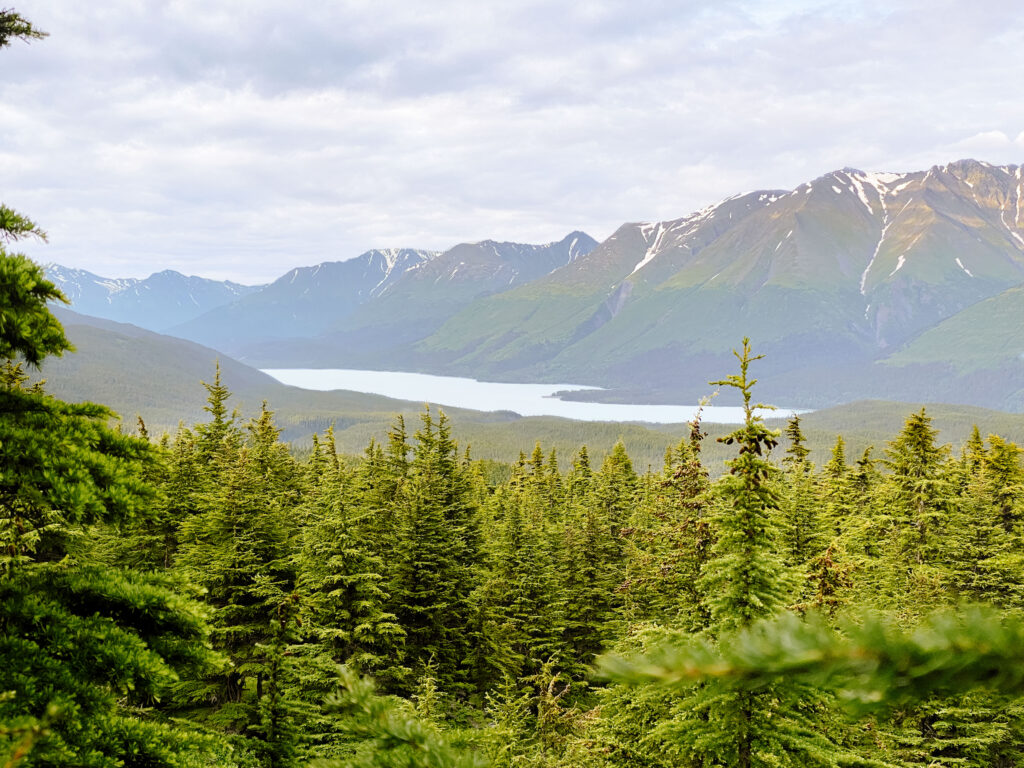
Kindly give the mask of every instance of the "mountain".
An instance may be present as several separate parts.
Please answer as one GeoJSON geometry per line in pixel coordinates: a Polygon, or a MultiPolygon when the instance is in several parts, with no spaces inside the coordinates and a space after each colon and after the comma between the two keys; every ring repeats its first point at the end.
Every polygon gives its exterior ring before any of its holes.
{"type": "Polygon", "coordinates": [[[267,366],[386,365],[409,346],[433,332],[457,311],[482,297],[532,281],[587,255],[597,242],[582,232],[572,232],[560,241],[539,245],[490,241],[460,244],[442,253],[411,251],[390,252],[372,251],[352,260],[292,271],[260,292],[173,329],[172,333],[219,348],[244,360],[267,366]],[[378,254],[391,254],[389,259],[378,258],[378,254]]]}
{"type": "Polygon", "coordinates": [[[326,262],[313,266],[293,269],[272,283],[228,305],[219,307],[170,329],[170,333],[244,357],[249,344],[272,342],[282,339],[318,336],[330,330],[360,306],[380,296],[411,270],[429,263],[439,256],[437,252],[409,249],[375,249],[347,261],[326,262]]]}
{"type": "Polygon", "coordinates": [[[1024,338],[1021,333],[1024,322],[1024,285],[1017,286],[967,308],[929,329],[874,367],[879,380],[896,378],[918,382],[914,390],[924,392],[932,399],[962,398],[968,392],[973,401],[991,403],[1012,411],[1024,411],[1024,338]]]}
{"type": "Polygon", "coordinates": [[[601,244],[578,232],[543,246],[487,241],[459,245],[445,252],[373,251],[353,260],[294,270],[271,285],[174,327],[174,332],[261,367],[349,367],[420,371],[516,381],[564,381],[606,388],[569,395],[575,399],[687,402],[709,393],[708,380],[733,369],[732,351],[746,335],[766,358],[759,365],[759,396],[795,407],[815,408],[865,398],[960,402],[995,408],[1024,409],[1024,363],[1015,342],[1024,309],[1024,185],[1021,167],[963,160],[909,173],[876,173],[846,167],[790,189],[743,193],[673,221],[625,224],[601,244]]]}
{"type": "Polygon", "coordinates": [[[149,421],[170,427],[182,419],[189,421],[203,419],[204,390],[199,381],[212,381],[218,361],[225,379],[229,381],[238,398],[251,406],[282,391],[284,386],[268,375],[237,362],[216,351],[179,338],[163,335],[129,324],[84,315],[59,306],[50,308],[63,325],[76,351],[47,359],[41,369],[48,391],[63,399],[74,401],[89,400],[106,404],[129,419],[139,414],[149,421]]]}
{"type": "Polygon", "coordinates": [[[84,270],[69,268],[58,265],[49,265],[45,269],[48,278],[60,288],[70,301],[75,310],[83,314],[128,323],[152,330],[164,330],[258,290],[260,286],[248,286],[228,281],[217,281],[194,276],[186,276],[171,270],[158,272],[145,279],[125,278],[117,279],[105,278],[84,270]]]}
{"type": "Polygon", "coordinates": [[[527,285],[473,302],[414,348],[413,362],[422,368],[492,377],[572,381],[620,388],[617,397],[655,393],[662,398],[694,397],[709,390],[706,381],[714,371],[727,370],[731,350],[743,336],[751,336],[755,349],[768,355],[759,372],[766,384],[761,392],[793,404],[818,405],[842,400],[829,392],[833,373],[863,384],[879,369],[874,364],[930,328],[977,303],[1024,282],[1024,227],[1021,169],[966,160],[916,173],[882,174],[844,168],[788,191],[761,191],[735,197],[682,219],[650,224],[627,224],[583,258],[527,285]]]}

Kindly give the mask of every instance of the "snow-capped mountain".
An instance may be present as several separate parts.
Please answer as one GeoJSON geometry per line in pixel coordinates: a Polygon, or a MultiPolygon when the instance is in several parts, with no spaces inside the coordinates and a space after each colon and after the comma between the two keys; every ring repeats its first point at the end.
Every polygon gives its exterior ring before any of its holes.
{"type": "MultiPolygon", "coordinates": [[[[759,364],[762,396],[811,407],[866,397],[945,400],[1024,409],[1024,205],[1022,168],[965,160],[920,171],[893,174],[842,168],[788,190],[764,190],[740,194],[675,220],[624,224],[600,245],[578,231],[545,246],[486,241],[462,244],[443,252],[371,251],[355,259],[293,270],[266,287],[178,326],[174,332],[264,367],[356,367],[415,370],[509,380],[568,381],[614,388],[610,397],[689,399],[708,393],[707,381],[732,368],[731,350],[747,335],[767,358],[759,364]]],[[[103,297],[125,293],[124,281],[106,281],[103,297]]]]}
{"type": "Polygon", "coordinates": [[[526,283],[583,257],[597,242],[582,232],[572,232],[560,241],[539,245],[491,241],[461,244],[443,252],[404,250],[374,250],[348,261],[328,263],[292,270],[261,291],[171,330],[178,335],[215,347],[244,360],[281,366],[298,354],[310,365],[331,365],[332,353],[319,360],[320,341],[310,347],[306,340],[324,338],[328,350],[341,346],[348,350],[350,362],[420,340],[439,328],[448,318],[477,299],[526,283]]]}
{"type": "Polygon", "coordinates": [[[373,249],[349,260],[325,262],[312,266],[293,269],[263,288],[231,304],[217,308],[170,330],[176,335],[232,353],[237,353],[246,339],[266,340],[319,335],[325,332],[365,303],[384,292],[407,272],[438,257],[438,252],[412,249],[373,249]]]}
{"type": "Polygon", "coordinates": [[[835,386],[877,378],[892,385],[892,369],[873,365],[933,326],[984,300],[1024,282],[1024,183],[1021,168],[967,160],[912,173],[870,173],[852,169],[837,170],[793,189],[748,192],[674,221],[626,224],[586,256],[524,286],[473,302],[413,350],[419,367],[477,375],[572,381],[696,395],[708,389],[706,381],[713,370],[728,370],[731,349],[746,335],[769,356],[760,369],[766,379],[777,376],[781,395],[803,388],[806,402],[821,402],[831,374],[845,367],[835,386]]]}
{"type": "Polygon", "coordinates": [[[194,276],[186,276],[171,270],[162,271],[143,279],[129,278],[105,278],[84,270],[54,265],[45,266],[47,277],[57,285],[69,300],[74,310],[79,313],[132,324],[151,330],[159,331],[178,324],[259,290],[259,286],[248,286],[228,281],[217,281],[194,276]]]}

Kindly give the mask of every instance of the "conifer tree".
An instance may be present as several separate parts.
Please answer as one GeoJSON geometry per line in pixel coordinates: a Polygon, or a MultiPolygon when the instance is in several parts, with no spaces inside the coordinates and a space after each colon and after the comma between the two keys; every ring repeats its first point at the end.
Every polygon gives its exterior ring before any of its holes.
{"type": "Polygon", "coordinates": [[[362,534],[361,525],[366,514],[355,491],[353,478],[337,461],[332,433],[328,431],[326,447],[318,448],[310,463],[320,468],[308,493],[304,514],[305,521],[299,558],[299,590],[304,596],[304,630],[309,642],[303,653],[312,658],[314,668],[307,670],[307,686],[321,698],[335,688],[337,665],[344,664],[364,674],[372,674],[382,685],[390,686],[405,679],[407,671],[401,666],[404,634],[395,616],[385,610],[389,597],[384,588],[384,565],[362,534]]]}
{"type": "Polygon", "coordinates": [[[723,443],[739,446],[739,456],[729,462],[729,473],[717,487],[717,494],[722,503],[712,518],[718,537],[701,581],[710,615],[712,632],[717,635],[748,626],[754,621],[774,614],[786,604],[787,590],[783,566],[778,556],[773,538],[771,516],[780,503],[772,482],[778,470],[767,461],[766,454],[777,445],[778,433],[767,429],[757,411],[765,406],[752,404],[752,388],[757,381],[748,377],[749,364],[763,357],[750,355],[749,340],[745,339],[742,354],[735,352],[740,364],[740,373],[711,384],[736,388],[742,396],[745,420],[741,428],[720,439],[723,443]]]}
{"type": "Polygon", "coordinates": [[[989,448],[983,458],[982,463],[986,494],[994,503],[1002,528],[1009,534],[1019,534],[1019,524],[1024,508],[1024,469],[1021,465],[1022,452],[1019,446],[1011,442],[1007,442],[997,435],[988,435],[989,448]]]}
{"type": "MultiPolygon", "coordinates": [[[[718,536],[700,581],[710,616],[709,636],[726,645],[733,634],[782,611],[788,600],[786,571],[775,547],[772,524],[780,502],[774,484],[776,470],[765,457],[777,443],[777,434],[766,427],[757,412],[762,406],[752,403],[752,386],[757,382],[749,377],[749,365],[762,357],[750,355],[749,340],[744,339],[742,353],[736,353],[741,372],[713,384],[732,387],[742,394],[745,424],[720,440],[739,449],[738,457],[728,462],[730,471],[717,488],[719,503],[713,521],[718,536]]],[[[715,681],[687,690],[670,720],[657,728],[665,744],[684,764],[702,766],[784,766],[834,765],[838,750],[815,729],[811,714],[819,704],[814,697],[781,681],[758,692],[715,681]]]]}
{"type": "Polygon", "coordinates": [[[837,507],[842,513],[835,520],[839,535],[837,543],[848,555],[856,574],[853,580],[853,591],[859,599],[874,600],[876,595],[884,594],[887,588],[887,565],[884,558],[886,543],[891,534],[886,516],[878,499],[882,477],[871,454],[873,449],[868,446],[835,491],[827,491],[828,495],[834,498],[838,495],[837,507]]]}
{"type": "Polygon", "coordinates": [[[446,690],[463,681],[469,674],[463,662],[468,653],[469,639],[463,630],[468,626],[471,609],[469,599],[478,579],[476,523],[477,510],[472,505],[472,488],[467,479],[466,468],[460,464],[447,420],[442,413],[436,424],[428,409],[423,413],[406,479],[400,489],[391,587],[392,608],[406,634],[407,658],[414,671],[420,670],[432,659],[437,665],[439,679],[446,690]]]}
{"type": "MultiPolygon", "coordinates": [[[[600,470],[587,480],[591,486],[585,496],[579,497],[575,488],[569,494],[574,497],[567,520],[566,577],[561,589],[564,606],[565,638],[574,660],[581,664],[589,664],[612,638],[619,623],[618,612],[622,604],[620,587],[625,579],[625,556],[626,540],[623,535],[637,497],[638,479],[621,439],[605,459],[600,470]]],[[[585,474],[589,472],[589,465],[580,465],[578,472],[585,474]]],[[[570,478],[570,486],[583,478],[570,478]]]]}
{"type": "MultiPolygon", "coordinates": [[[[280,674],[291,675],[290,665],[276,667],[269,651],[275,639],[274,623],[291,602],[295,579],[292,551],[295,534],[294,492],[297,469],[277,439],[279,434],[266,407],[248,426],[249,437],[228,466],[220,471],[220,486],[211,490],[202,510],[182,521],[177,566],[182,575],[205,590],[207,603],[213,608],[212,637],[214,648],[226,654],[232,663],[226,674],[196,681],[182,690],[189,701],[212,703],[217,709],[213,719],[219,726],[245,732],[266,741],[268,732],[262,727],[264,698],[281,685],[280,674]]],[[[212,424],[217,425],[217,410],[227,393],[210,390],[212,424]]],[[[224,446],[235,441],[226,431],[213,445],[224,446]]],[[[217,427],[203,434],[213,434],[217,427]]]]}
{"type": "Polygon", "coordinates": [[[972,428],[972,432],[967,442],[965,443],[962,455],[963,462],[968,473],[973,474],[980,470],[985,457],[986,449],[978,427],[976,423],[972,428]]]}
{"type": "Polygon", "coordinates": [[[948,446],[938,446],[935,441],[937,430],[931,427],[931,419],[923,409],[908,418],[901,433],[888,445],[884,462],[889,471],[883,491],[888,527],[887,546],[888,570],[896,578],[889,586],[893,608],[918,611],[938,607],[946,599],[943,569],[938,564],[943,552],[943,534],[953,496],[953,487],[950,482],[946,465],[948,446]]]}
{"type": "MultiPolygon", "coordinates": [[[[510,487],[499,489],[492,499],[493,515],[497,521],[496,537],[490,557],[487,590],[490,594],[493,627],[508,649],[499,668],[501,676],[521,677],[534,673],[550,654],[557,652],[558,623],[555,614],[555,585],[546,533],[545,510],[540,506],[547,489],[544,465],[535,464],[515,470],[517,482],[510,487]]],[[[537,449],[533,454],[543,462],[543,454],[537,449]]]]}
{"type": "Polygon", "coordinates": [[[666,451],[665,464],[661,475],[647,478],[649,489],[644,501],[638,505],[629,527],[629,547],[625,592],[631,603],[626,614],[630,621],[655,620],[677,628],[698,631],[707,626],[707,619],[697,582],[710,552],[712,534],[709,521],[710,483],[707,470],[699,459],[703,437],[699,412],[690,426],[690,435],[666,451]]]}
{"type": "Polygon", "coordinates": [[[838,435],[829,460],[822,468],[820,480],[820,493],[823,504],[823,516],[827,537],[832,539],[841,535],[848,520],[855,508],[850,485],[850,468],[846,461],[845,442],[842,435],[838,435]]]}
{"type": "Polygon", "coordinates": [[[793,415],[787,424],[786,433],[790,440],[783,462],[784,469],[778,519],[779,537],[788,565],[804,570],[811,560],[823,552],[826,545],[827,533],[822,515],[817,485],[814,478],[814,468],[808,458],[810,452],[804,444],[805,439],[799,424],[799,416],[793,415]]]}
{"type": "MultiPolygon", "coordinates": [[[[367,519],[361,527],[377,555],[389,569],[395,561],[395,550],[400,522],[399,517],[401,495],[408,478],[410,449],[403,417],[399,414],[388,431],[388,440],[386,449],[372,439],[364,454],[364,458],[357,471],[355,479],[362,505],[366,509],[367,519]]],[[[390,580],[393,574],[390,569],[386,574],[390,580]]]]}

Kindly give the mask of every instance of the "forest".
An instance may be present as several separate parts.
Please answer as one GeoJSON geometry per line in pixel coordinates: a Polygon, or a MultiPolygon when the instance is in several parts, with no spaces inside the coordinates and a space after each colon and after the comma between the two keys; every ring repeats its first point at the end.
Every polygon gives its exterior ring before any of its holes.
{"type": "MultiPolygon", "coordinates": [[[[666,450],[663,468],[638,475],[621,443],[596,467],[583,447],[566,461],[539,444],[498,479],[457,442],[445,413],[424,410],[417,425],[397,417],[384,442],[371,441],[362,456],[338,455],[330,429],[300,461],[281,440],[269,406],[246,421],[233,412],[219,369],[207,385],[206,421],[152,437],[141,420],[129,435],[102,405],[63,403],[28,381],[26,370],[70,346],[46,304],[62,296],[30,259],[5,251],[0,260],[2,387],[0,429],[0,743],[6,766],[900,766],[1024,764],[1020,692],[1024,677],[1020,536],[1024,478],[1018,445],[976,432],[958,453],[937,442],[927,411],[914,412],[881,450],[849,458],[839,436],[827,464],[812,466],[797,416],[781,434],[764,426],[753,398],[755,357],[746,341],[736,354],[739,371],[714,384],[739,390],[747,421],[721,439],[735,454],[716,481],[702,462],[703,427],[696,419],[687,438],[666,450]]],[[[38,234],[33,222],[4,208],[7,240],[38,234]]]]}
{"type": "MultiPolygon", "coordinates": [[[[978,430],[957,449],[940,443],[927,410],[911,412],[884,445],[848,456],[841,435],[821,467],[811,463],[798,416],[779,432],[765,425],[755,396],[758,356],[745,339],[736,351],[736,371],[711,384],[738,392],[746,421],[718,439],[732,454],[723,469],[704,464],[706,431],[697,417],[683,440],[666,448],[662,467],[638,472],[622,443],[593,463],[585,446],[565,457],[539,443],[508,467],[475,459],[444,412],[425,409],[415,424],[397,416],[386,436],[355,456],[338,452],[331,428],[299,454],[281,439],[270,403],[249,419],[237,414],[219,367],[209,379],[204,421],[151,435],[142,420],[128,427],[103,405],[61,401],[30,376],[47,357],[74,353],[49,304],[65,299],[40,268],[11,244],[46,235],[31,219],[0,205],[0,631],[0,760],[5,768],[388,766],[407,768],[601,768],[841,766],[1024,766],[1024,549],[1024,470],[1018,445],[978,430]]],[[[13,11],[0,11],[0,45],[41,35],[13,11]]]]}

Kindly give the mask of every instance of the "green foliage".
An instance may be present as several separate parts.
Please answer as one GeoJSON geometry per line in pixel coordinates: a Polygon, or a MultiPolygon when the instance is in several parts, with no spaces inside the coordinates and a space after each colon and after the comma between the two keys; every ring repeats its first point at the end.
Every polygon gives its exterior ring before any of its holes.
{"type": "Polygon", "coordinates": [[[10,692],[0,703],[0,723],[40,723],[26,765],[111,765],[118,761],[156,766],[195,766],[213,763],[235,765],[225,742],[163,716],[158,705],[180,679],[220,665],[220,660],[208,649],[205,619],[195,603],[177,595],[169,585],[153,579],[103,568],[50,565],[23,569],[0,580],[0,689],[10,692]]]}
{"type": "Polygon", "coordinates": [[[149,444],[111,430],[104,424],[111,414],[100,405],[63,403],[36,388],[24,390],[23,381],[16,368],[8,368],[7,385],[0,388],[0,540],[5,548],[0,564],[8,569],[27,557],[58,558],[65,553],[69,526],[87,525],[104,520],[124,520],[139,514],[153,493],[141,480],[141,463],[149,457],[149,444]]]}
{"type": "Polygon", "coordinates": [[[771,482],[778,471],[766,458],[768,452],[777,445],[778,433],[767,428],[756,411],[766,406],[752,403],[752,388],[756,381],[748,377],[749,364],[763,356],[750,356],[749,340],[745,339],[742,354],[736,352],[741,372],[711,384],[733,387],[742,394],[745,419],[743,426],[721,439],[725,444],[738,446],[738,457],[728,462],[729,473],[718,486],[717,494],[722,503],[714,514],[713,521],[717,536],[709,564],[700,578],[713,629],[717,633],[728,632],[775,613],[785,605],[787,584],[783,576],[783,567],[773,544],[772,515],[780,502],[771,482]]]}
{"type": "Polygon", "coordinates": [[[469,597],[476,585],[479,554],[475,499],[467,466],[459,459],[457,446],[451,439],[448,419],[442,412],[435,423],[429,411],[424,411],[421,428],[416,432],[411,461],[406,464],[404,434],[394,436],[388,460],[394,471],[407,472],[396,495],[394,561],[389,589],[394,613],[405,630],[408,662],[414,670],[423,668],[430,661],[437,664],[438,674],[444,689],[464,681],[468,672],[463,662],[469,651],[470,638],[460,629],[466,626],[471,611],[469,597]]]}
{"type": "Polygon", "coordinates": [[[971,607],[955,612],[940,612],[908,630],[896,619],[875,614],[845,617],[838,632],[820,618],[800,619],[788,613],[751,625],[730,638],[730,642],[716,644],[700,639],[664,646],[646,656],[633,659],[606,657],[601,664],[605,675],[629,683],[656,681],[671,685],[689,685],[700,679],[730,680],[745,691],[772,689],[780,679],[797,680],[838,692],[840,703],[854,715],[891,710],[938,694],[959,693],[977,688],[1015,694],[1024,687],[1024,622],[1019,618],[1002,616],[989,608],[971,607]]]}
{"type": "MultiPolygon", "coordinates": [[[[12,9],[0,9],[0,48],[9,46],[12,39],[18,39],[27,42],[33,39],[42,39],[48,34],[33,27],[31,23],[12,9]]],[[[12,223],[11,218],[11,213],[5,206],[0,206],[0,233],[18,233],[19,229],[18,225],[23,219],[15,216],[12,223]]]]}
{"type": "Polygon", "coordinates": [[[67,301],[54,284],[46,280],[42,269],[21,254],[8,254],[0,245],[0,359],[23,358],[29,365],[38,366],[48,355],[58,355],[71,348],[60,324],[47,309],[46,301],[67,301]]]}
{"type": "Polygon", "coordinates": [[[334,688],[336,667],[341,663],[395,684],[405,678],[410,670],[401,666],[405,634],[394,615],[384,610],[390,599],[384,588],[384,562],[367,544],[367,539],[375,533],[366,518],[352,474],[338,463],[330,433],[327,446],[313,455],[310,463],[318,467],[307,497],[301,548],[298,553],[299,591],[303,594],[309,647],[305,652],[314,657],[320,670],[314,688],[326,693],[334,688]]]}
{"type": "Polygon", "coordinates": [[[436,728],[417,716],[411,708],[399,699],[377,695],[373,681],[357,676],[353,671],[343,668],[340,673],[340,691],[329,699],[326,706],[327,710],[341,718],[344,729],[353,739],[351,753],[342,759],[316,762],[317,768],[357,768],[361,766],[381,768],[482,768],[486,763],[477,752],[456,747],[436,728]]]}
{"type": "Polygon", "coordinates": [[[227,655],[232,664],[224,673],[190,685],[183,693],[193,702],[209,702],[216,706],[214,721],[225,727],[266,735],[260,712],[265,695],[271,695],[282,670],[272,651],[290,617],[295,577],[290,545],[297,531],[287,508],[299,499],[294,489],[299,471],[283,446],[277,442],[277,432],[266,409],[248,425],[248,437],[245,441],[223,418],[222,408],[226,393],[210,389],[212,421],[200,432],[196,445],[201,454],[206,446],[212,470],[220,485],[207,489],[196,512],[181,521],[176,567],[184,578],[204,589],[206,603],[213,609],[211,618],[213,646],[227,655]]]}

